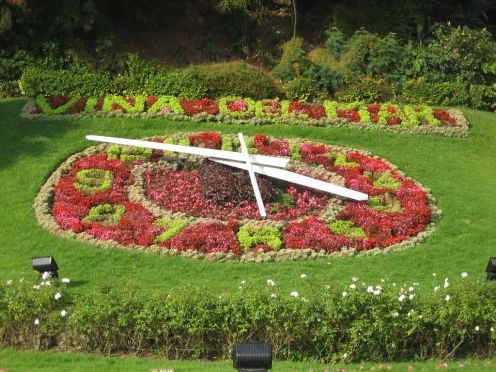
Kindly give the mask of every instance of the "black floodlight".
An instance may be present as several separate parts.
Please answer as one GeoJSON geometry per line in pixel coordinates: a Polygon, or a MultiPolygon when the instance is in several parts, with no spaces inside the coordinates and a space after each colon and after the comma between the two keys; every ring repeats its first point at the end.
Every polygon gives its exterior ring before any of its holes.
{"type": "Polygon", "coordinates": [[[58,266],[53,256],[42,256],[40,257],[33,257],[32,261],[32,265],[33,269],[37,271],[42,275],[46,272],[51,273],[49,274],[53,277],[58,277],[58,266]]]}
{"type": "Polygon", "coordinates": [[[487,276],[487,280],[495,280],[496,278],[496,257],[491,257],[487,265],[486,270],[487,276]]]}
{"type": "Polygon", "coordinates": [[[266,372],[267,370],[272,368],[272,345],[264,343],[250,343],[246,344],[236,344],[232,354],[233,364],[233,368],[238,369],[238,372],[266,372]]]}

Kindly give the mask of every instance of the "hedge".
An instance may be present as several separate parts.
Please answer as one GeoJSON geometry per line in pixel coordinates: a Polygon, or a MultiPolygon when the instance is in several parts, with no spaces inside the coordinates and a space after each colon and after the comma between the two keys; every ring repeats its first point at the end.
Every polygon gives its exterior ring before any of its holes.
{"type": "MultiPolygon", "coordinates": [[[[235,342],[253,342],[262,340],[273,344],[275,359],[306,360],[310,359],[325,362],[424,360],[432,358],[450,358],[485,357],[493,355],[496,344],[496,300],[494,283],[480,281],[463,272],[461,277],[441,280],[434,289],[424,288],[418,283],[399,285],[385,281],[372,284],[363,283],[356,277],[344,288],[334,288],[328,285],[306,282],[302,293],[281,291],[272,279],[259,283],[242,281],[238,291],[220,296],[213,295],[201,288],[181,288],[168,293],[158,292],[144,293],[140,288],[123,288],[105,287],[86,294],[70,295],[69,284],[63,284],[55,279],[34,283],[28,280],[0,282],[0,346],[9,347],[68,350],[106,353],[152,354],[173,358],[228,358],[235,342]]],[[[304,274],[300,280],[309,280],[304,274]]]]}

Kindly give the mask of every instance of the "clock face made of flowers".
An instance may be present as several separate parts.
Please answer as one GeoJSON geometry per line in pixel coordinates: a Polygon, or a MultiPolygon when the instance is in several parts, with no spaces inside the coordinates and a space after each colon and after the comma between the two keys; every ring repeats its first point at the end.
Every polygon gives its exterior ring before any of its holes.
{"type": "MultiPolygon", "coordinates": [[[[91,147],[71,157],[52,174],[35,200],[36,217],[41,224],[54,233],[104,245],[157,251],[162,253],[195,257],[271,260],[320,256],[398,250],[421,241],[432,228],[437,212],[433,196],[413,179],[405,177],[395,166],[366,152],[296,139],[279,140],[261,135],[246,138],[248,153],[272,157],[288,157],[287,171],[368,196],[361,200],[337,197],[331,194],[293,183],[258,175],[256,179],[266,216],[262,218],[248,172],[209,160],[202,156],[147,148],[103,144],[91,147]]],[[[181,133],[148,139],[152,142],[237,152],[241,151],[243,138],[214,132],[181,133]]]]}

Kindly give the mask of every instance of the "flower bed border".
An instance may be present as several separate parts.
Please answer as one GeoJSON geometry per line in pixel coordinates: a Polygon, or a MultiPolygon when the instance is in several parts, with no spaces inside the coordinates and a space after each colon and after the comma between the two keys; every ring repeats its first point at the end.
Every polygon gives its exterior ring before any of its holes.
{"type": "Polygon", "coordinates": [[[228,124],[243,124],[264,125],[273,124],[306,125],[321,127],[344,127],[416,134],[427,134],[454,137],[466,137],[469,132],[469,123],[461,111],[453,108],[436,110],[431,107],[423,105],[400,105],[391,103],[375,104],[367,104],[359,102],[349,103],[341,103],[327,100],[321,103],[312,104],[304,102],[270,99],[255,101],[249,98],[233,97],[223,97],[216,101],[205,98],[197,100],[186,100],[171,96],[150,97],[140,96],[126,98],[118,96],[110,95],[103,98],[58,97],[29,99],[21,111],[21,117],[32,119],[77,119],[89,117],[122,117],[163,118],[178,121],[213,121],[228,124]],[[445,125],[433,115],[437,110],[445,125]],[[54,108],[50,106],[52,101],[61,101],[54,108]],[[419,124],[420,120],[428,124],[419,124]]]}
{"type": "MultiPolygon", "coordinates": [[[[51,205],[55,187],[63,177],[67,175],[74,162],[85,157],[103,152],[108,146],[103,144],[87,148],[71,156],[52,173],[36,197],[34,204],[35,214],[39,223],[49,231],[57,236],[77,239],[108,248],[128,249],[174,256],[180,256],[221,261],[229,260],[263,262],[272,261],[295,260],[312,259],[341,256],[366,255],[373,255],[398,251],[411,247],[421,242],[432,233],[435,227],[435,223],[441,215],[441,211],[437,208],[435,199],[428,190],[414,180],[415,185],[425,193],[431,212],[431,222],[425,226],[416,236],[409,236],[403,241],[381,248],[374,248],[367,250],[359,251],[354,248],[344,248],[336,252],[316,251],[310,248],[306,249],[291,249],[287,248],[275,251],[263,252],[250,251],[238,256],[231,252],[225,253],[206,253],[195,251],[182,251],[175,249],[165,249],[157,244],[146,246],[131,244],[127,246],[112,240],[100,240],[85,232],[78,233],[63,229],[55,220],[51,205]]],[[[372,157],[370,153],[353,149],[337,147],[347,152],[350,151],[372,157]]],[[[403,173],[386,160],[380,159],[403,178],[403,173]]],[[[128,191],[129,200],[135,200],[133,189],[137,186],[133,184],[128,191]]],[[[198,221],[218,221],[214,219],[203,218],[194,218],[198,221]]],[[[292,139],[301,144],[306,140],[298,139],[292,139]]],[[[186,135],[189,133],[179,133],[179,135],[186,135]]],[[[334,148],[330,144],[328,148],[334,148]]]]}

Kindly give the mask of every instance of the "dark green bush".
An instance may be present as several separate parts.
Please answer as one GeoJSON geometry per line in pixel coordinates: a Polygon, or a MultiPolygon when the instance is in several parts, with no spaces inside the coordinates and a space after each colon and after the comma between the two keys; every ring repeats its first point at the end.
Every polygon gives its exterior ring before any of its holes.
{"type": "Polygon", "coordinates": [[[234,96],[249,97],[255,99],[263,99],[269,97],[279,96],[280,93],[273,78],[267,72],[260,68],[243,62],[228,62],[224,63],[220,63],[195,67],[190,69],[199,72],[202,85],[206,87],[206,96],[210,98],[214,99],[224,96],[234,96]]]}
{"type": "Polygon", "coordinates": [[[111,92],[112,88],[112,82],[109,74],[102,74],[64,70],[49,70],[42,67],[28,67],[22,74],[19,84],[22,94],[32,97],[40,95],[47,96],[57,96],[61,95],[90,97],[95,96],[99,97],[111,92]]]}

